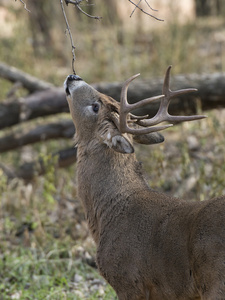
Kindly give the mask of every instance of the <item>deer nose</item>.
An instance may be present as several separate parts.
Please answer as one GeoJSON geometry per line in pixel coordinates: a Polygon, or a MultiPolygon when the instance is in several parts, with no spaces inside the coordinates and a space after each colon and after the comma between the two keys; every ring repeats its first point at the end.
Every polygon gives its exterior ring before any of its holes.
{"type": "MultiPolygon", "coordinates": [[[[72,82],[77,81],[82,81],[82,78],[80,76],[76,75],[68,75],[64,83],[64,89],[68,97],[70,94],[69,87],[70,85],[74,85],[74,83],[72,82]]],[[[76,83],[75,85],[77,85],[76,83]]]]}
{"type": "Polygon", "coordinates": [[[81,80],[83,79],[79,76],[77,75],[70,75],[67,77],[67,81],[71,81],[76,80],[76,81],[81,80]]]}

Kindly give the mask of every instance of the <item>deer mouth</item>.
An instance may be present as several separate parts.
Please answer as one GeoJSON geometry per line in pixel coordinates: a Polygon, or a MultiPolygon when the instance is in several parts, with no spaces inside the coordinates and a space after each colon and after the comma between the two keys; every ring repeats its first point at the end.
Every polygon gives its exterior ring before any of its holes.
{"type": "Polygon", "coordinates": [[[71,95],[70,94],[70,92],[67,86],[65,90],[67,96],[71,95]]]}
{"type": "Polygon", "coordinates": [[[70,87],[74,86],[75,88],[76,84],[75,82],[79,81],[80,82],[84,80],[79,76],[77,75],[70,75],[68,76],[67,77],[64,83],[64,89],[67,96],[71,95],[70,91],[70,87]]]}

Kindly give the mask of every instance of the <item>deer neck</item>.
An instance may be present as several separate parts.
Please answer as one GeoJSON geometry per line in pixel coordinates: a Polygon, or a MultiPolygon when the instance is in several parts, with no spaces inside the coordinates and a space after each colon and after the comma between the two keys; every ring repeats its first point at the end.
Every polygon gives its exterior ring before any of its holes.
{"type": "Polygon", "coordinates": [[[141,165],[136,159],[135,154],[120,154],[110,149],[106,149],[104,145],[93,148],[93,145],[90,146],[91,151],[88,151],[88,147],[83,147],[79,144],[78,149],[77,170],[78,192],[78,196],[81,200],[83,204],[90,229],[96,243],[98,242],[99,236],[101,229],[101,222],[105,219],[109,218],[112,209],[114,213],[122,207],[127,204],[126,202],[130,195],[131,195],[138,190],[149,189],[148,185],[142,174],[141,165]]]}

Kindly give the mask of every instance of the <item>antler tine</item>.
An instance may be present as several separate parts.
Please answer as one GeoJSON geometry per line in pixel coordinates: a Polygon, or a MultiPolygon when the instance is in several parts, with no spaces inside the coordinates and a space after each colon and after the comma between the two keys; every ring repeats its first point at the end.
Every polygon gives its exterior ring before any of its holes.
{"type": "Polygon", "coordinates": [[[170,89],[170,74],[172,67],[171,65],[167,68],[164,80],[163,89],[162,87],[162,92],[165,96],[166,98],[170,98],[183,94],[190,92],[194,92],[198,90],[194,88],[180,89],[182,90],[172,91],[170,89]]]}
{"type": "Polygon", "coordinates": [[[176,96],[191,92],[194,92],[198,90],[194,88],[182,89],[175,91],[171,91],[170,88],[170,73],[172,66],[168,66],[165,76],[162,92],[165,96],[161,100],[160,106],[158,111],[156,115],[152,118],[139,121],[138,124],[145,127],[150,126],[156,125],[162,122],[166,121],[174,123],[178,122],[187,121],[198,120],[203,118],[207,117],[203,115],[183,116],[173,116],[168,113],[168,109],[171,99],[176,96]]]}
{"type": "MultiPolygon", "coordinates": [[[[127,100],[127,91],[130,83],[141,74],[137,74],[133,76],[126,80],[122,88],[120,102],[120,119],[119,123],[121,133],[129,133],[137,135],[138,134],[145,134],[162,130],[172,126],[172,124],[169,125],[157,126],[149,128],[130,128],[127,124],[127,116],[129,112],[133,110],[157,100],[164,98],[164,95],[157,96],[145,99],[139,102],[133,104],[129,104],[127,100]]],[[[133,118],[139,119],[139,123],[140,121],[148,116],[137,117],[133,115],[130,116],[133,118]]]]}
{"type": "MultiPolygon", "coordinates": [[[[185,94],[191,92],[195,92],[198,90],[194,88],[181,89],[176,91],[171,91],[170,88],[170,73],[172,66],[170,65],[167,69],[165,76],[163,87],[162,91],[165,96],[166,101],[165,105],[167,108],[167,117],[165,121],[174,122],[174,123],[177,122],[187,121],[198,120],[204,118],[206,118],[207,117],[203,115],[183,116],[173,116],[168,113],[168,108],[171,98],[172,98],[179,95],[185,94]]],[[[161,104],[163,102],[162,100],[161,104]]]]}
{"type": "Polygon", "coordinates": [[[121,93],[120,102],[122,104],[120,109],[122,110],[122,113],[125,113],[129,111],[130,105],[127,100],[127,92],[129,85],[131,82],[132,81],[139,76],[140,76],[140,73],[139,73],[135,75],[134,75],[125,81],[124,85],[123,85],[121,93]]]}

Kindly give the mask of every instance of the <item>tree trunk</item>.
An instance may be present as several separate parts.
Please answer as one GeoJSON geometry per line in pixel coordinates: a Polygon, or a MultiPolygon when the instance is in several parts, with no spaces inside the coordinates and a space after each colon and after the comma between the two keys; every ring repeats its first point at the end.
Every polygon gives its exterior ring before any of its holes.
{"type": "Polygon", "coordinates": [[[224,0],[195,0],[196,14],[198,16],[213,16],[220,15],[224,13],[224,0]]]}
{"type": "Polygon", "coordinates": [[[49,5],[49,1],[43,0],[29,0],[29,7],[31,11],[32,12],[28,15],[29,17],[30,25],[32,36],[32,43],[35,53],[38,54],[40,53],[47,48],[50,50],[52,45],[51,26],[52,20],[53,19],[49,18],[49,15],[53,15],[52,9],[54,9],[54,5],[49,5]]]}

